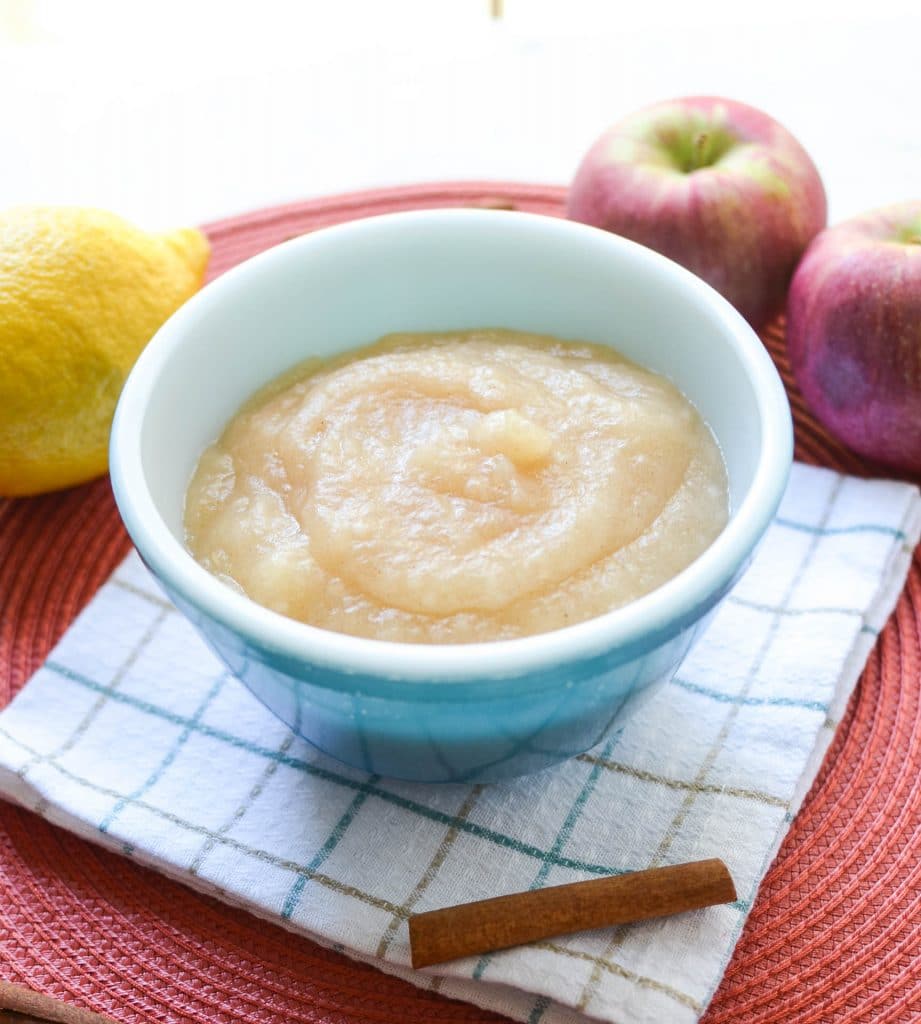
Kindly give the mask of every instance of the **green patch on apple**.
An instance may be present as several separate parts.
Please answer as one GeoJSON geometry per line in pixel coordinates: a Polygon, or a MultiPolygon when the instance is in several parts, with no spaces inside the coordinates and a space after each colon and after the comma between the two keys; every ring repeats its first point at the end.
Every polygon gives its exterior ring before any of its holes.
{"type": "Polygon", "coordinates": [[[688,174],[717,165],[722,158],[737,145],[738,141],[725,127],[700,119],[699,124],[692,127],[685,126],[676,128],[671,132],[658,131],[662,146],[669,155],[675,168],[683,174],[688,174]]]}
{"type": "Polygon", "coordinates": [[[790,196],[791,186],[783,174],[773,169],[765,162],[757,160],[753,160],[747,164],[747,173],[764,187],[766,193],[781,199],[790,196]]]}

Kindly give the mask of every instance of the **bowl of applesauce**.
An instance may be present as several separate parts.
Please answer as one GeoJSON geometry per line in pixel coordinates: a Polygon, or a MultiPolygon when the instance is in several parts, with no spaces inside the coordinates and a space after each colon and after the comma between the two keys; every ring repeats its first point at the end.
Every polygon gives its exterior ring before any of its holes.
{"type": "Polygon", "coordinates": [[[110,465],[118,509],[140,554],[168,594],[230,670],[274,713],[322,752],[375,774],[427,782],[486,781],[537,771],[599,744],[674,672],[748,562],[781,500],[792,457],[792,426],[782,383],[758,338],[729,304],[701,280],[660,255],[617,236],[568,221],[517,212],[467,209],[390,214],[328,228],[283,244],[238,266],[202,290],[164,325],[141,355],[123,391],[113,426],[110,465]]]}

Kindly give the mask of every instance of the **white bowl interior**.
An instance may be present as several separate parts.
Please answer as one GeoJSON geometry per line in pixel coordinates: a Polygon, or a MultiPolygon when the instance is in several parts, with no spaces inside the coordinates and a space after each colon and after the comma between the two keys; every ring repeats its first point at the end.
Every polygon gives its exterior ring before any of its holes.
{"type": "Polygon", "coordinates": [[[260,386],[308,356],[328,356],[371,342],[389,332],[501,326],[612,345],[636,362],[667,375],[690,398],[716,434],[727,463],[733,508],[737,510],[754,477],[762,446],[759,400],[739,333],[748,329],[734,311],[698,280],[662,258],[628,242],[579,225],[505,212],[440,211],[374,218],[286,243],[219,279],[165,326],[149,354],[160,357],[144,376],[149,398],[142,425],[141,466],[155,504],[171,533],[181,542],[183,498],[197,459],[237,409],[260,386]]]}

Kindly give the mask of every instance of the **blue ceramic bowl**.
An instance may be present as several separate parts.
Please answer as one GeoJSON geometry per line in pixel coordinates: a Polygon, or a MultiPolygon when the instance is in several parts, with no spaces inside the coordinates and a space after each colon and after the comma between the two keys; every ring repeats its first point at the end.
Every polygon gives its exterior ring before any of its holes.
{"type": "Polygon", "coordinates": [[[490,780],[536,771],[591,748],[621,724],[633,705],[673,674],[716,606],[743,570],[779,504],[791,463],[792,435],[788,404],[780,380],[760,341],[733,308],[702,281],[670,261],[632,242],[580,224],[528,214],[469,210],[436,210],[387,215],[329,228],[283,244],[239,266],[208,286],[173,316],[145,349],[124,388],[112,431],[111,474],[120,512],[138,551],[169,594],[222,660],[276,715],[324,752],[373,773],[422,781],[490,780]],[[613,345],[634,360],[671,378],[692,399],[719,439],[729,471],[732,517],[714,544],[676,578],[626,607],[567,628],[522,639],[462,645],[413,645],[350,637],[295,622],[230,590],[195,562],[183,544],[182,514],[185,491],[198,458],[246,397],[305,357],[338,354],[392,332],[484,327],[506,327],[613,345]]]}

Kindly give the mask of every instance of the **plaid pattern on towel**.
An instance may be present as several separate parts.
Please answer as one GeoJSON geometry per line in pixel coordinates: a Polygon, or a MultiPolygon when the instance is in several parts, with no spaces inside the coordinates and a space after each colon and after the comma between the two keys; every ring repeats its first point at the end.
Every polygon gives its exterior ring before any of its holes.
{"type": "Polygon", "coordinates": [[[534,1024],[572,1024],[587,1015],[622,1024],[696,1021],[718,985],[761,880],[818,767],[875,637],[897,600],[921,526],[921,505],[916,487],[885,481],[863,481],[797,464],[783,505],[753,564],[676,676],[610,742],[540,775],[501,784],[427,786],[384,779],[341,765],[299,740],[224,670],[161,594],[134,554],[117,570],[0,719],[0,793],[76,832],[264,917],[422,985],[534,1024]],[[724,858],[737,884],[738,902],[672,918],[571,936],[417,972],[409,970],[407,919],[410,913],[514,891],[711,856],[724,858]]]}

